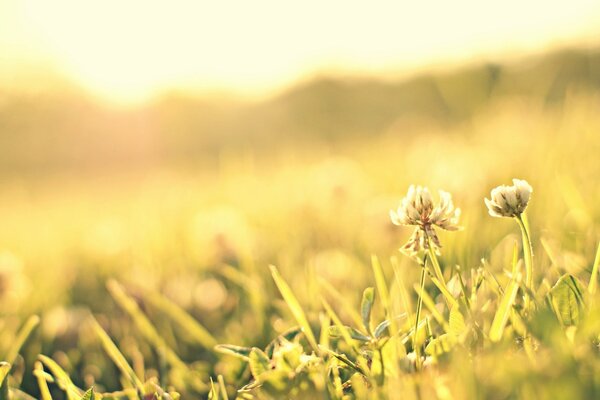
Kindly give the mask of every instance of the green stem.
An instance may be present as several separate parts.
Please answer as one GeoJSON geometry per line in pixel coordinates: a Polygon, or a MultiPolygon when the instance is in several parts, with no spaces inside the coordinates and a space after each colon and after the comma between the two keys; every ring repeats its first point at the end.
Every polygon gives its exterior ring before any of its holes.
{"type": "Polygon", "coordinates": [[[428,251],[429,253],[429,257],[431,260],[436,277],[440,282],[446,286],[445,283],[441,269],[431,239],[427,239],[429,240],[429,247],[428,251]]]}
{"type": "MultiPolygon", "coordinates": [[[[432,264],[435,275],[440,284],[447,293],[451,293],[448,289],[445,281],[443,275],[439,262],[437,258],[431,238],[428,238],[429,244],[428,254],[432,264]]],[[[449,310],[451,308],[451,304],[445,295],[444,297],[449,310]]]]}
{"type": "Polygon", "coordinates": [[[530,297],[528,292],[534,292],[533,283],[533,254],[531,238],[527,228],[527,225],[524,220],[524,216],[522,214],[514,218],[518,221],[518,223],[522,233],[524,259],[526,270],[526,275],[525,284],[527,291],[524,295],[525,306],[525,310],[529,311],[530,303],[530,297]]]}
{"type": "Polygon", "coordinates": [[[422,266],[420,281],[420,290],[419,294],[417,307],[415,321],[415,325],[413,339],[413,343],[415,354],[416,370],[420,370],[421,366],[421,359],[419,346],[417,344],[417,336],[421,311],[423,302],[421,293],[422,294],[424,290],[425,281],[426,265],[426,257],[422,266]]]}

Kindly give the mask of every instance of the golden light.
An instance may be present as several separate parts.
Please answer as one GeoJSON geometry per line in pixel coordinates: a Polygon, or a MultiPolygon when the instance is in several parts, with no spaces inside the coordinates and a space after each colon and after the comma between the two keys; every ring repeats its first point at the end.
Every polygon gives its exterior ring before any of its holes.
{"type": "Polygon", "coordinates": [[[0,51],[5,60],[48,62],[93,91],[112,100],[125,101],[142,100],[163,89],[177,87],[209,90],[229,90],[248,95],[275,88],[308,74],[323,71],[384,73],[410,70],[439,62],[461,62],[471,58],[516,51],[525,51],[597,36],[600,31],[600,2],[589,0],[559,2],[511,0],[488,2],[474,0],[406,2],[402,1],[351,2],[338,0],[324,2],[315,0],[284,2],[274,0],[240,1],[204,1],[182,0],[167,2],[132,0],[79,1],[75,0],[35,1],[5,0],[0,7],[0,51]]]}

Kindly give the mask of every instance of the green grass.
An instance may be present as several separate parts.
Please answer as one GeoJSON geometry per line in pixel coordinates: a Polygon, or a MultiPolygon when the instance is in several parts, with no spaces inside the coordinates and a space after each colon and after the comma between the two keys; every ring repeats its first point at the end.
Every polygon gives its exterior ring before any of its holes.
{"type": "Polygon", "coordinates": [[[528,102],[499,104],[478,113],[470,122],[445,131],[430,124],[398,123],[398,129],[414,129],[413,135],[389,135],[367,142],[348,142],[334,151],[321,146],[275,155],[269,160],[229,157],[219,172],[157,171],[141,180],[125,178],[78,182],[59,177],[24,189],[21,182],[7,182],[0,191],[0,357],[9,364],[0,365],[0,399],[161,398],[263,399],[296,398],[350,399],[595,398],[600,394],[600,313],[597,284],[600,261],[599,186],[600,123],[598,98],[573,95],[562,108],[541,108],[528,102]],[[388,216],[412,182],[451,192],[456,205],[463,210],[460,232],[441,232],[441,255],[427,259],[426,268],[398,251],[412,230],[392,225],[388,216]],[[483,200],[492,188],[514,177],[527,179],[535,189],[528,210],[528,235],[533,247],[531,259],[515,221],[488,217],[483,200]],[[532,269],[532,285],[525,281],[525,267],[532,269]]]}

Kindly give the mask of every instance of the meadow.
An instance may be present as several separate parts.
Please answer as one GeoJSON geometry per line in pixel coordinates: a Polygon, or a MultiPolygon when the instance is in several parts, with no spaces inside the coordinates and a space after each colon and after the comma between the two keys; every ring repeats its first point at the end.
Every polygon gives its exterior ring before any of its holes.
{"type": "Polygon", "coordinates": [[[600,96],[594,91],[567,90],[560,104],[525,96],[500,96],[451,124],[420,115],[397,118],[376,136],[353,135],[337,141],[312,139],[256,150],[233,147],[204,164],[158,165],[116,171],[3,176],[0,191],[0,344],[0,399],[149,399],[154,398],[289,399],[557,399],[600,397],[600,316],[597,272],[600,261],[600,96]],[[457,224],[463,228],[453,233],[436,228],[442,245],[438,254],[415,259],[399,251],[414,230],[410,226],[395,226],[389,218],[412,184],[429,187],[436,203],[438,190],[448,191],[462,212],[457,224]],[[529,235],[524,236],[513,218],[492,218],[483,201],[497,185],[510,185],[513,178],[524,179],[534,188],[525,214],[529,235]],[[529,266],[533,272],[531,286],[525,280],[529,266]],[[529,238],[532,246],[531,266],[528,259],[529,238]]]}

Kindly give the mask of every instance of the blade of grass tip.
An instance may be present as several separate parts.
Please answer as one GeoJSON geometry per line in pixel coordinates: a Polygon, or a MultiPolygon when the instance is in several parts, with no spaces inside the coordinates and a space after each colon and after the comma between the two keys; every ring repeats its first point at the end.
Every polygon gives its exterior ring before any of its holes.
{"type": "Polygon", "coordinates": [[[589,284],[588,288],[588,292],[592,295],[596,294],[597,289],[598,279],[598,270],[600,266],[600,242],[599,242],[596,253],[589,284]]]}
{"type": "Polygon", "coordinates": [[[0,400],[9,400],[8,375],[11,369],[11,364],[4,362],[0,362],[0,400]]]}
{"type": "Polygon", "coordinates": [[[97,397],[96,393],[94,391],[93,387],[89,389],[83,394],[83,395],[80,400],[95,400],[97,397]]]}
{"type": "Polygon", "coordinates": [[[41,400],[52,400],[49,388],[47,384],[47,380],[44,376],[45,372],[43,371],[43,367],[41,361],[36,361],[34,364],[34,375],[36,378],[40,393],[41,400]]]}
{"type": "Polygon", "coordinates": [[[518,292],[519,284],[517,280],[513,278],[507,286],[492,323],[489,333],[489,337],[492,342],[499,342],[503,335],[505,326],[509,318],[511,310],[516,298],[518,292]]]}
{"type": "Polygon", "coordinates": [[[132,367],[128,363],[126,359],[114,343],[106,332],[100,325],[94,317],[90,315],[90,323],[93,329],[99,338],[105,351],[121,372],[139,392],[143,394],[145,393],[144,386],[140,378],[135,373],[132,367]]]}
{"type": "Polygon", "coordinates": [[[62,367],[52,359],[44,355],[41,354],[37,356],[41,362],[48,368],[53,375],[56,383],[62,391],[63,390],[66,394],[68,400],[80,400],[81,396],[83,395],[84,391],[76,386],[74,384],[67,373],[62,369],[62,367]]]}
{"type": "Polygon", "coordinates": [[[344,298],[340,292],[327,281],[319,276],[317,279],[321,287],[327,291],[329,295],[339,301],[340,306],[342,307],[344,311],[353,321],[356,326],[361,326],[362,322],[361,316],[359,314],[348,302],[344,301],[344,298]]]}
{"type": "Polygon", "coordinates": [[[143,312],[140,309],[136,301],[127,295],[123,287],[117,282],[110,279],[107,283],[107,289],[120,307],[133,319],[134,323],[140,332],[159,352],[163,352],[168,363],[172,366],[182,370],[187,371],[188,367],[166,343],[143,312]]]}
{"type": "Polygon", "coordinates": [[[371,318],[371,314],[372,308],[374,301],[374,288],[369,287],[364,290],[361,303],[361,311],[362,323],[365,330],[369,335],[373,335],[370,322],[371,318]]]}
{"type": "Polygon", "coordinates": [[[210,390],[208,394],[208,399],[211,400],[219,400],[218,397],[218,391],[214,384],[212,377],[209,377],[210,383],[210,390]]]}
{"type": "Polygon", "coordinates": [[[296,321],[302,328],[309,343],[315,352],[315,353],[319,354],[319,348],[317,342],[303,310],[294,294],[289,286],[282,277],[275,266],[271,265],[270,270],[274,281],[296,321]]]}
{"type": "Polygon", "coordinates": [[[9,363],[13,365],[19,353],[19,352],[34,329],[39,325],[40,319],[37,315],[31,315],[23,325],[16,336],[16,337],[6,354],[4,359],[9,363]]]}
{"type": "Polygon", "coordinates": [[[217,378],[220,389],[220,391],[222,394],[222,400],[229,400],[225,384],[223,376],[220,373],[217,378]]]}
{"type": "Polygon", "coordinates": [[[183,309],[173,302],[164,296],[158,293],[152,293],[152,294],[144,297],[145,300],[168,316],[182,328],[186,330],[195,341],[197,343],[207,349],[211,349],[218,344],[217,340],[211,335],[209,331],[183,309]]]}
{"type": "Polygon", "coordinates": [[[343,324],[342,322],[335,312],[326,300],[323,297],[321,300],[324,308],[336,327],[337,327],[342,337],[349,347],[352,348],[358,355],[359,350],[356,346],[350,334],[343,324]]]}

